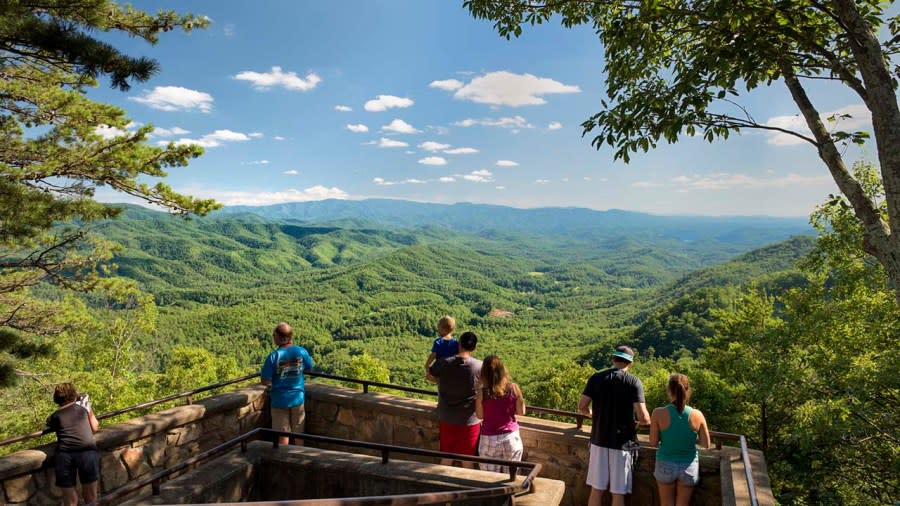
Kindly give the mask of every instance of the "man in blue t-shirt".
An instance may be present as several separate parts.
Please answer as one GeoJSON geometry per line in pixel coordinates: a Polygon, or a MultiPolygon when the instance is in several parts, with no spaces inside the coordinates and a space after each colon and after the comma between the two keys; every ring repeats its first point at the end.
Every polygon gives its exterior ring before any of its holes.
{"type": "MultiPolygon", "coordinates": [[[[282,321],[276,327],[273,334],[274,341],[278,348],[271,352],[263,364],[260,375],[262,384],[271,386],[269,390],[271,409],[272,428],[279,431],[302,433],[305,427],[304,392],[304,372],[312,369],[314,364],[307,350],[292,343],[293,335],[291,326],[282,321]]],[[[289,444],[289,437],[279,437],[279,444],[289,444]]]]}

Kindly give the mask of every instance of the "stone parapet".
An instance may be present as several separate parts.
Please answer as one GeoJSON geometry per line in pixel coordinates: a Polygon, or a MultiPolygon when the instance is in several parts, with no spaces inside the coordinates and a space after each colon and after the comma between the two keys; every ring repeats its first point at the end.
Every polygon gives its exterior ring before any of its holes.
{"type": "MultiPolygon", "coordinates": [[[[162,470],[247,431],[267,423],[265,387],[257,385],[239,389],[201,400],[189,405],[179,406],[103,427],[95,436],[101,458],[101,493],[109,492],[131,481],[162,470]]],[[[0,458],[0,476],[4,505],[29,504],[42,505],[58,503],[61,497],[60,491],[55,485],[54,459],[55,443],[19,452],[0,458]]]]}

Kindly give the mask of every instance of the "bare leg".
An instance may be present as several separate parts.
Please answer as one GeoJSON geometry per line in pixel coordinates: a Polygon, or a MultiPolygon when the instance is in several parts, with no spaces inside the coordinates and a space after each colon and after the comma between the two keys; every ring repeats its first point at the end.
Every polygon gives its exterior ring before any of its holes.
{"type": "Polygon", "coordinates": [[[278,441],[280,446],[281,445],[286,446],[290,444],[289,439],[288,437],[279,437],[278,441]]]}
{"type": "Polygon", "coordinates": [[[591,492],[589,497],[588,506],[600,506],[602,497],[604,491],[591,487],[591,492]]]}
{"type": "Polygon", "coordinates": [[[445,466],[452,466],[454,462],[452,459],[450,459],[442,458],[440,461],[440,465],[445,466]]]}
{"type": "Polygon", "coordinates": [[[678,481],[677,483],[676,506],[688,506],[690,503],[692,494],[694,487],[692,486],[685,485],[678,481]]]}
{"type": "Polygon", "coordinates": [[[625,506],[625,495],[619,494],[613,494],[611,493],[612,498],[611,502],[612,506],[625,506]]]}
{"type": "Polygon", "coordinates": [[[86,484],[82,483],[82,495],[85,503],[91,503],[97,499],[98,487],[99,480],[86,484]]]}
{"type": "Polygon", "coordinates": [[[657,481],[659,493],[660,506],[675,506],[676,502],[676,482],[668,483],[668,484],[657,481]]]}
{"type": "Polygon", "coordinates": [[[78,506],[78,495],[76,489],[73,487],[65,487],[61,488],[63,499],[63,506],[78,506]]]}

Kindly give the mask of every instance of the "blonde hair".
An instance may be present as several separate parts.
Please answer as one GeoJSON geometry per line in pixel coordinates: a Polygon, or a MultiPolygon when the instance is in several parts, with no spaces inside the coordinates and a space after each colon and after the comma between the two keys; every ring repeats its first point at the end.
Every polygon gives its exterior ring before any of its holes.
{"type": "Polygon", "coordinates": [[[439,321],[437,327],[438,332],[441,336],[445,336],[452,333],[456,327],[456,322],[454,318],[450,316],[443,316],[439,321]]]}

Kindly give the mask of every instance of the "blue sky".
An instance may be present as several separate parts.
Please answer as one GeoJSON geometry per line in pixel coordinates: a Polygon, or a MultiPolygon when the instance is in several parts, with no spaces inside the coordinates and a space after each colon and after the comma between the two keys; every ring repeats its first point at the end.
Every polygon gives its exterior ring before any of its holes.
{"type": "MultiPolygon", "coordinates": [[[[258,205],[326,198],[395,198],[438,203],[475,202],[525,207],[574,206],[601,209],[614,208],[665,214],[803,216],[837,190],[811,145],[786,144],[784,138],[749,132],[715,144],[689,138],[634,157],[629,165],[614,161],[610,148],[594,149],[581,134],[580,123],[599,110],[604,95],[602,46],[589,28],[564,29],[556,22],[526,30],[522,37],[508,41],[496,35],[489,22],[472,19],[458,1],[301,1],[136,3],[150,12],[169,7],[210,17],[213,23],[204,31],[163,33],[157,46],[118,36],[109,39],[131,54],[158,59],[162,71],[125,93],[102,86],[89,92],[92,97],[124,107],[135,122],[160,128],[150,142],[192,142],[207,146],[206,153],[186,168],[173,169],[167,181],[178,190],[232,204],[258,205]]],[[[759,120],[781,125],[795,124],[797,111],[781,82],[771,88],[744,96],[741,103],[759,120]]],[[[809,91],[821,111],[855,111],[851,126],[866,128],[867,115],[854,98],[838,88],[815,86],[809,91]]],[[[871,148],[848,148],[847,159],[872,158],[871,148]]],[[[119,202],[121,197],[100,191],[98,197],[119,202]]]]}

